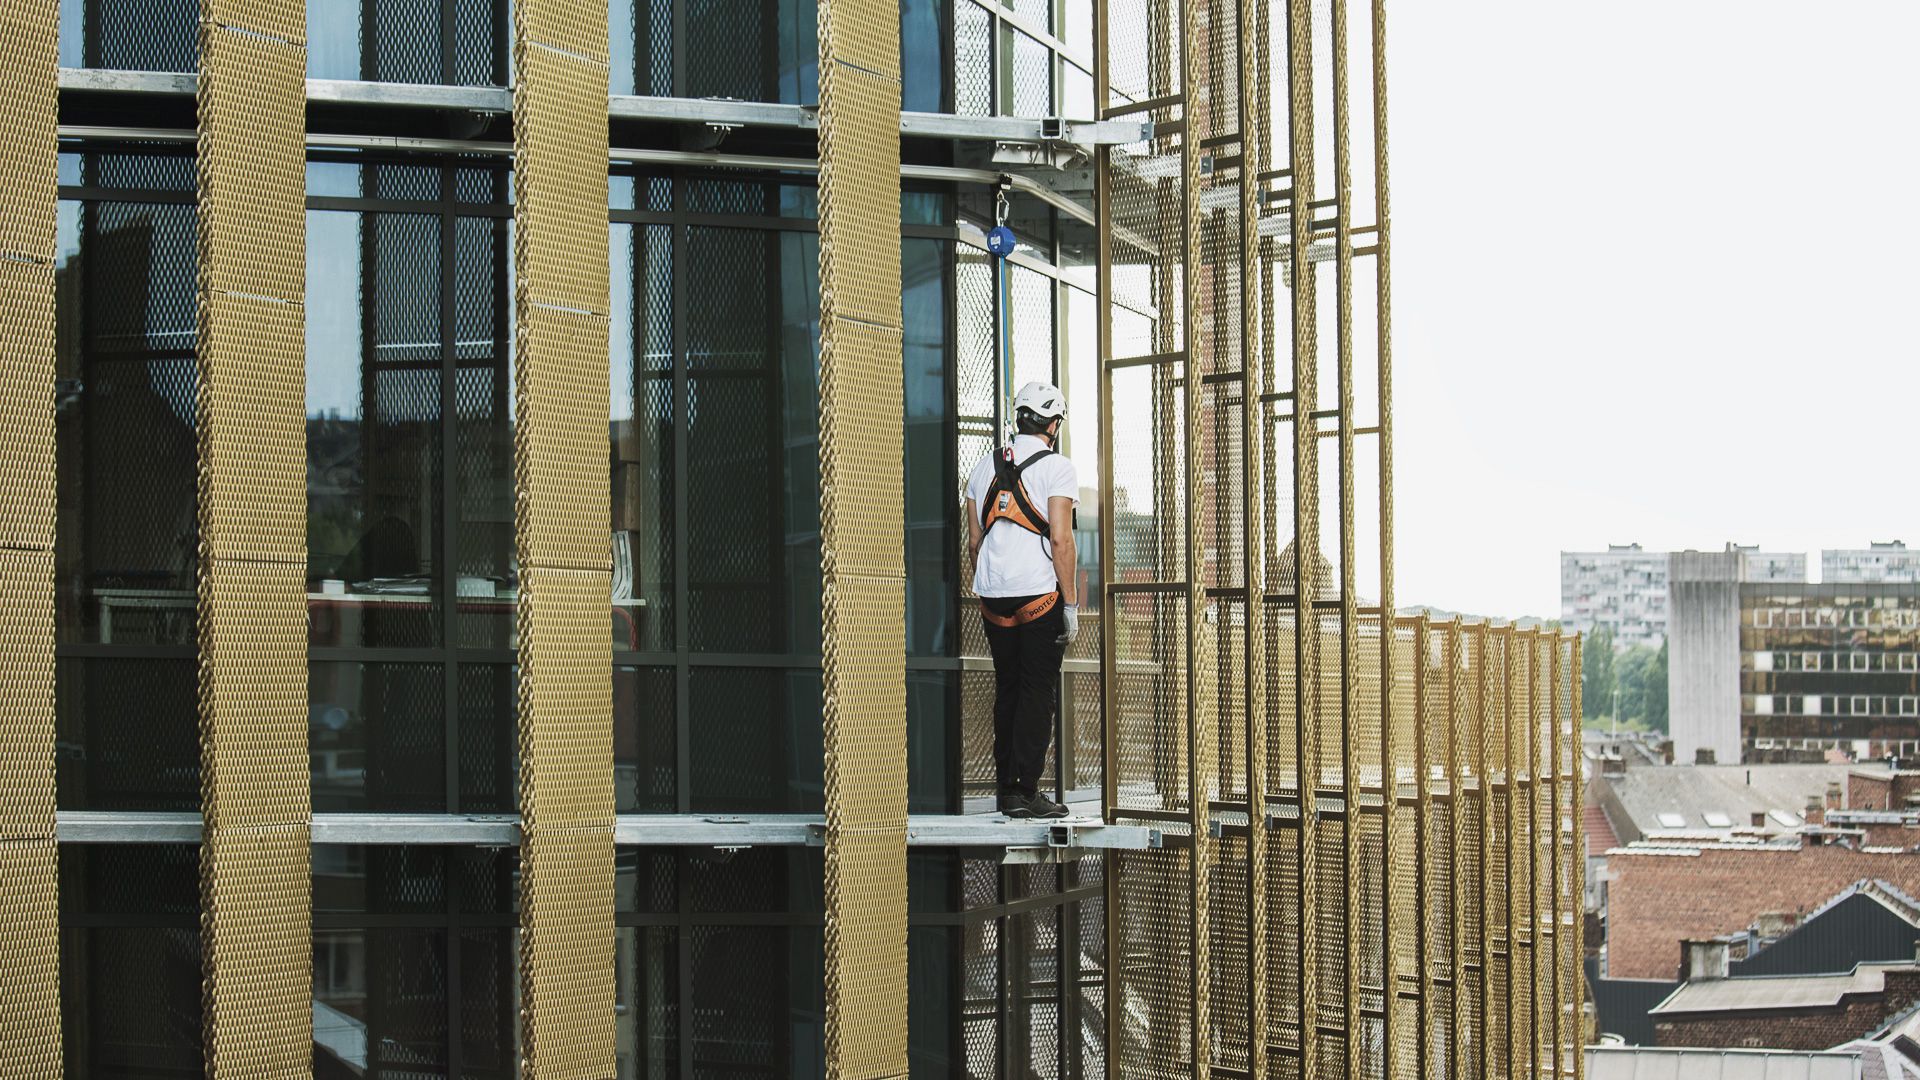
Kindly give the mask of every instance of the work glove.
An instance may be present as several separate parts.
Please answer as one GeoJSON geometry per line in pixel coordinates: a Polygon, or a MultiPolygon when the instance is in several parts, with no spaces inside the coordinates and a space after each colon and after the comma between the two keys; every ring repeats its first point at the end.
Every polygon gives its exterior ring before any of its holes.
{"type": "Polygon", "coordinates": [[[1065,631],[1060,637],[1060,644],[1069,644],[1076,640],[1079,632],[1078,612],[1076,605],[1063,605],[1063,611],[1065,631]]]}

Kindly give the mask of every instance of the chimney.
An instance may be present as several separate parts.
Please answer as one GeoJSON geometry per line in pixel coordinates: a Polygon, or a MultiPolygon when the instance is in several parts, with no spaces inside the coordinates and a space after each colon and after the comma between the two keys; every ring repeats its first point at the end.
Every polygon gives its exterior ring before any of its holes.
{"type": "Polygon", "coordinates": [[[1601,763],[1603,776],[1613,777],[1624,776],[1626,772],[1626,760],[1622,753],[1616,749],[1609,751],[1602,756],[1601,763]]]}
{"type": "Polygon", "coordinates": [[[1808,825],[1821,825],[1824,821],[1824,803],[1822,797],[1818,795],[1808,795],[1803,816],[1808,825]]]}
{"type": "Polygon", "coordinates": [[[1752,826],[1757,829],[1765,828],[1767,821],[1767,815],[1765,811],[1753,811],[1750,816],[1752,826]]]}
{"type": "MultiPolygon", "coordinates": [[[[1754,928],[1756,935],[1763,940],[1772,940],[1783,936],[1794,927],[1796,919],[1794,913],[1776,911],[1760,913],[1756,918],[1754,928]]],[[[1916,941],[1916,948],[1920,950],[1920,941],[1916,941]]]]}
{"type": "Polygon", "coordinates": [[[1728,978],[1730,968],[1730,950],[1728,942],[1721,940],[1683,941],[1686,964],[1682,981],[1693,982],[1728,978]]]}
{"type": "Polygon", "coordinates": [[[1715,751],[1709,747],[1697,747],[1695,754],[1695,765],[1716,765],[1715,751]]]}
{"type": "Polygon", "coordinates": [[[1825,802],[1825,809],[1829,811],[1843,810],[1843,792],[1841,784],[1837,782],[1830,782],[1826,789],[1825,802]]]}

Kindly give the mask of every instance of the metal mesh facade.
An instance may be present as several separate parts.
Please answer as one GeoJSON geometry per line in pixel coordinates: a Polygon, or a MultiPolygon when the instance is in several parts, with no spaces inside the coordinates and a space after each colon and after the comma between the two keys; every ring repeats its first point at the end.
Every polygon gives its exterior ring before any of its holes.
{"type": "Polygon", "coordinates": [[[45,4],[11,0],[0,5],[0,169],[10,179],[0,197],[0,352],[6,363],[0,378],[0,422],[10,434],[0,454],[0,498],[7,510],[0,526],[0,790],[0,869],[7,883],[0,905],[0,938],[12,956],[0,972],[0,1076],[12,1080],[60,1075],[57,873],[54,798],[54,506],[55,440],[49,387],[54,376],[55,15],[45,4]]]}
{"type": "Polygon", "coordinates": [[[1393,605],[1390,314],[1383,5],[1337,0],[518,0],[384,0],[308,7],[284,0],[0,2],[0,336],[7,343],[0,535],[0,942],[0,1078],[59,1075],[681,1077],[702,1075],[1397,1078],[1579,1072],[1578,643],[1535,631],[1398,618],[1393,605]],[[1008,379],[1051,378],[1075,400],[1066,445],[1100,502],[1082,509],[1085,634],[1066,657],[1051,793],[1107,818],[1051,828],[960,816],[992,784],[988,670],[953,487],[1002,432],[1008,379]],[[1099,147],[1092,192],[1017,166],[1005,292],[984,247],[999,171],[974,168],[992,148],[1099,147]],[[55,61],[99,70],[61,99],[55,61]]]}
{"type": "Polygon", "coordinates": [[[906,995],[906,717],[903,544],[897,517],[865,511],[871,500],[897,505],[904,493],[900,456],[862,452],[900,442],[903,344],[899,224],[900,39],[892,0],[822,0],[819,5],[820,191],[819,267],[821,331],[819,384],[822,658],[825,783],[825,1054],[828,1080],[880,1080],[907,1075],[907,1031],[898,1014],[906,995]]]}
{"type": "Polygon", "coordinates": [[[1122,857],[1109,886],[1113,997],[1109,1040],[1116,1076],[1384,1077],[1574,1075],[1580,995],[1575,932],[1573,641],[1543,631],[1393,618],[1390,305],[1384,4],[1202,0],[1109,0],[1101,6],[1098,59],[1103,116],[1152,118],[1153,139],[1102,151],[1103,428],[1141,434],[1107,450],[1103,511],[1144,510],[1153,527],[1111,537],[1103,556],[1112,629],[1106,644],[1110,818],[1158,823],[1170,837],[1165,854],[1122,857]]]}
{"type": "Polygon", "coordinates": [[[514,532],[522,589],[518,615],[520,672],[518,724],[521,855],[520,1023],[522,1076],[599,1078],[614,1072],[614,910],[612,702],[606,599],[611,593],[607,487],[577,481],[604,468],[607,443],[603,394],[608,383],[609,308],[605,99],[609,79],[605,7],[562,0],[524,0],[515,6],[516,362],[514,449],[514,532]]]}
{"type": "Polygon", "coordinates": [[[208,1074],[215,1077],[295,1077],[311,1070],[308,790],[305,754],[305,554],[303,392],[305,269],[303,234],[305,7],[299,0],[204,0],[200,16],[197,112],[198,300],[198,633],[201,814],[204,822],[200,877],[205,1049],[208,1074]]]}

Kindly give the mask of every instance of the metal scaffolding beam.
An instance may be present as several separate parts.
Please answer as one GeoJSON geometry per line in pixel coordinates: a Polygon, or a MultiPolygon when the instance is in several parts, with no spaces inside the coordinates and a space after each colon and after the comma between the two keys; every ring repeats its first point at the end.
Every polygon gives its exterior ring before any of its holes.
{"type": "MultiPolygon", "coordinates": [[[[1136,142],[1151,135],[1150,122],[1120,119],[1098,121],[900,112],[897,130],[902,137],[965,141],[1053,144],[1087,150],[1100,146],[1136,142]]],[[[725,129],[750,128],[814,132],[821,126],[819,107],[725,99],[608,95],[607,114],[609,120],[692,125],[725,129]]],[[[513,89],[308,78],[305,82],[305,101],[310,104],[343,105],[392,110],[450,110],[485,116],[510,116],[513,111],[513,89]]],[[[190,98],[196,94],[197,76],[190,73],[61,68],[57,82],[61,92],[152,97],[190,98]]]]}

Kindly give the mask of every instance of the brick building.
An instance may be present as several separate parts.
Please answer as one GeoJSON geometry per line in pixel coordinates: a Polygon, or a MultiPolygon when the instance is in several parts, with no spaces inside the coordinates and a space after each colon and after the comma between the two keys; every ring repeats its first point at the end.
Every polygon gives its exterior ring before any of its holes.
{"type": "Polygon", "coordinates": [[[1682,941],[1710,939],[1757,924],[1795,922],[1863,878],[1883,881],[1909,895],[1920,895],[1920,854],[1804,841],[1797,844],[1739,844],[1619,848],[1607,854],[1607,977],[1617,979],[1674,979],[1682,967],[1682,941]]]}
{"type": "Polygon", "coordinates": [[[1708,1047],[1822,1050],[1877,1032],[1887,1021],[1920,1001],[1920,967],[1909,961],[1890,963],[1864,963],[1843,974],[1772,977],[1708,977],[1684,983],[1651,1012],[1656,1045],[1664,1047],[1708,1047]]]}

